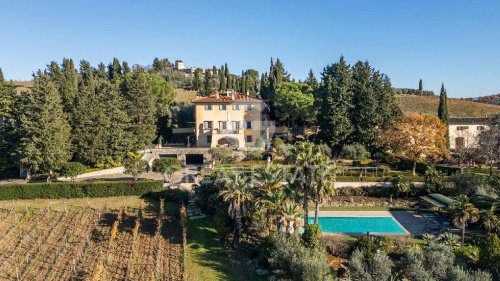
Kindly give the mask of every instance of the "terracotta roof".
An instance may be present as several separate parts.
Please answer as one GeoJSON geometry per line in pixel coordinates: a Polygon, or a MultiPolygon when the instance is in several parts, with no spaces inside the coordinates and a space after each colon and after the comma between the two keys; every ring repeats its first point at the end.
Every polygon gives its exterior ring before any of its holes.
{"type": "Polygon", "coordinates": [[[233,93],[234,97],[234,101],[230,95],[229,97],[226,93],[223,93],[219,94],[215,94],[205,97],[201,97],[196,99],[191,102],[196,103],[223,103],[244,102],[263,102],[263,100],[253,97],[248,96],[240,93],[233,93]]]}
{"type": "Polygon", "coordinates": [[[449,124],[461,125],[464,124],[470,124],[472,125],[477,124],[486,125],[490,123],[490,118],[483,117],[475,118],[463,117],[459,117],[457,118],[449,118],[448,121],[449,124]]]}

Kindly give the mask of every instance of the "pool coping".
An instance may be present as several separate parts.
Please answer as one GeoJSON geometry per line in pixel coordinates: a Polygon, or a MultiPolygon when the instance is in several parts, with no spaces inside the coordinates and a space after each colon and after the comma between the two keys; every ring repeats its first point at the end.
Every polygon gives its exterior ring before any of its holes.
{"type": "MultiPolygon", "coordinates": [[[[319,217],[389,217],[393,219],[393,221],[406,233],[396,233],[388,232],[390,233],[382,232],[370,232],[371,235],[382,235],[387,236],[392,235],[396,236],[407,235],[412,235],[389,211],[319,211],[319,217]]],[[[336,234],[347,235],[366,235],[366,233],[359,233],[337,232],[323,232],[324,235],[336,234]]],[[[309,211],[308,213],[309,217],[314,217],[315,211],[309,211]]]]}

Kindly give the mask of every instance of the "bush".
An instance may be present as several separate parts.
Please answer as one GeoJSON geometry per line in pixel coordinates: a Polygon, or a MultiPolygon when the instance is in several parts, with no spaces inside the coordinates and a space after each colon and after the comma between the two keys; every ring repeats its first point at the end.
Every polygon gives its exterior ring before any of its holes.
{"type": "Polygon", "coordinates": [[[271,265],[283,272],[283,276],[279,276],[279,278],[284,277],[292,280],[313,281],[321,280],[323,281],[332,280],[330,271],[330,267],[325,256],[324,248],[309,248],[303,245],[302,241],[298,235],[290,235],[283,233],[278,233],[270,239],[266,243],[269,254],[271,265]]]}
{"type": "Polygon", "coordinates": [[[141,195],[162,189],[163,182],[159,181],[138,181],[134,182],[122,181],[110,181],[108,182],[66,182],[44,183],[16,184],[2,185],[0,188],[0,200],[33,199],[55,199],[64,198],[107,197],[122,196],[141,195]]]}
{"type": "Polygon", "coordinates": [[[265,153],[261,150],[255,150],[248,152],[248,154],[246,156],[246,160],[251,161],[256,161],[263,160],[264,154],[265,153]]]}
{"type": "Polygon", "coordinates": [[[348,258],[352,252],[352,248],[348,241],[347,242],[347,237],[339,236],[328,236],[324,238],[324,243],[326,247],[327,252],[331,255],[337,257],[348,258]]]}
{"type": "Polygon", "coordinates": [[[430,193],[433,192],[441,192],[444,187],[444,183],[445,177],[444,173],[437,170],[434,166],[430,165],[426,169],[424,177],[424,182],[426,190],[430,193]]]}
{"type": "Polygon", "coordinates": [[[215,147],[217,148],[212,148],[208,151],[214,160],[218,161],[220,163],[227,163],[232,161],[233,159],[232,153],[231,149],[224,147],[215,147]]]}
{"type": "Polygon", "coordinates": [[[258,138],[255,142],[255,147],[260,148],[264,148],[265,144],[262,138],[258,138]]]}
{"type": "Polygon", "coordinates": [[[322,242],[322,232],[318,224],[309,224],[305,227],[303,235],[302,236],[303,241],[306,246],[311,248],[320,247],[323,245],[322,242]]]}
{"type": "Polygon", "coordinates": [[[412,181],[408,178],[404,176],[401,176],[397,175],[399,176],[394,176],[391,181],[392,184],[395,191],[397,192],[398,196],[400,196],[404,194],[407,198],[414,188],[412,181]]]}
{"type": "Polygon", "coordinates": [[[345,145],[342,147],[341,154],[344,157],[353,160],[364,160],[370,158],[370,154],[366,148],[366,147],[361,144],[360,144],[354,143],[356,144],[349,145],[345,145]]]}
{"type": "Polygon", "coordinates": [[[69,177],[73,180],[79,175],[80,175],[86,172],[87,167],[84,165],[78,162],[68,162],[64,164],[63,164],[59,172],[60,175],[65,177],[69,177]]]}
{"type": "Polygon", "coordinates": [[[214,226],[218,235],[221,239],[226,237],[229,233],[230,234],[232,229],[231,225],[231,221],[228,216],[226,211],[221,209],[217,211],[218,212],[213,216],[214,226]]]}
{"type": "Polygon", "coordinates": [[[189,193],[185,190],[179,189],[166,189],[168,190],[164,190],[156,192],[149,193],[148,192],[147,197],[151,199],[158,200],[161,198],[165,200],[167,202],[171,202],[182,203],[186,205],[188,204],[189,193]]]}
{"type": "Polygon", "coordinates": [[[450,179],[455,185],[457,192],[461,194],[465,194],[469,197],[476,194],[485,195],[485,193],[491,192],[492,186],[491,188],[488,178],[489,177],[466,173],[461,174],[456,174],[451,176],[450,179]]]}
{"type": "Polygon", "coordinates": [[[199,185],[194,186],[194,197],[199,208],[203,211],[208,214],[216,214],[218,209],[224,209],[224,203],[219,195],[219,187],[216,183],[219,173],[212,173],[214,174],[204,176],[203,180],[201,181],[199,185]]]}

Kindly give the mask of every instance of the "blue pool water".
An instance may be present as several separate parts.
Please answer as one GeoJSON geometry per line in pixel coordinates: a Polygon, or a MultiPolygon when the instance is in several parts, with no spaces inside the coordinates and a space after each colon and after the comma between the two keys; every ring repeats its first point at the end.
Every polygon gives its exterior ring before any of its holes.
{"type": "MultiPolygon", "coordinates": [[[[373,233],[397,233],[402,234],[406,233],[404,229],[391,217],[319,217],[319,225],[323,232],[346,233],[364,233],[368,232],[373,233]]],[[[309,223],[314,223],[314,217],[309,218],[309,223]]]]}

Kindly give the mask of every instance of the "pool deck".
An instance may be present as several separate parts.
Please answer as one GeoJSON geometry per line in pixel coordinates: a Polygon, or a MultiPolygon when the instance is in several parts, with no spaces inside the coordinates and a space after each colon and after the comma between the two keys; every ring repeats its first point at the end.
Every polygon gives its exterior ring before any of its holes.
{"type": "MultiPolygon", "coordinates": [[[[391,217],[409,234],[413,236],[421,236],[426,233],[431,231],[426,231],[429,227],[430,222],[426,217],[416,213],[412,211],[320,211],[319,214],[320,217],[391,217]]],[[[314,211],[310,211],[308,216],[313,217],[314,215],[314,211]]]]}

